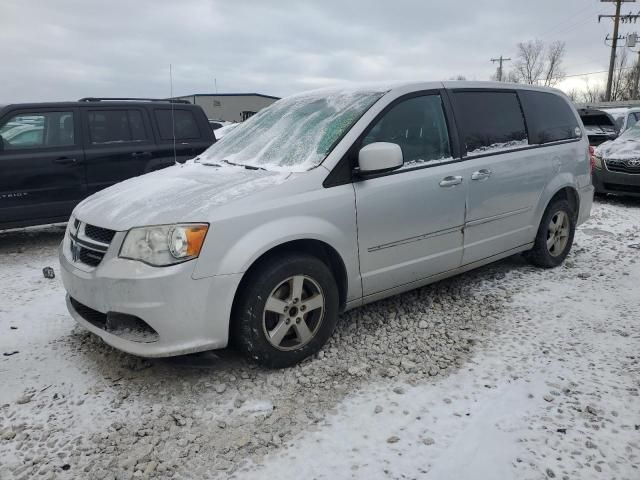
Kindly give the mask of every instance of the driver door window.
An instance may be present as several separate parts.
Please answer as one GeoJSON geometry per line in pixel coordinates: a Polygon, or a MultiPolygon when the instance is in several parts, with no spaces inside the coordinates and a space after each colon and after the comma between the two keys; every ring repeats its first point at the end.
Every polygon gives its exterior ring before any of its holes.
{"type": "Polygon", "coordinates": [[[16,150],[59,147],[74,145],[74,120],[72,112],[47,112],[43,113],[22,113],[14,116],[0,127],[0,135],[3,141],[5,150],[16,150]]]}
{"type": "Polygon", "coordinates": [[[407,168],[436,163],[440,163],[451,159],[451,154],[448,130],[440,95],[435,94],[416,97],[405,100],[395,105],[380,118],[363,140],[362,147],[375,142],[386,142],[398,144],[402,149],[404,160],[403,168],[407,168]]]}

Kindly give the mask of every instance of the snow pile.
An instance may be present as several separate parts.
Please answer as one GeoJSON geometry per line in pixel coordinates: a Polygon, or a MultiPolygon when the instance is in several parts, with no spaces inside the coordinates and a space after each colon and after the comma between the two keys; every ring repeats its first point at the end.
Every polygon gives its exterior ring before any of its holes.
{"type": "Polygon", "coordinates": [[[223,126],[219,128],[214,131],[215,136],[218,141],[221,139],[233,130],[237,128],[237,127],[241,125],[240,123],[232,123],[223,126]]]}
{"type": "Polygon", "coordinates": [[[506,142],[496,143],[492,144],[488,146],[483,146],[466,153],[468,157],[473,156],[482,155],[490,153],[494,153],[502,151],[511,150],[523,147],[529,146],[528,139],[527,138],[520,140],[515,140],[506,142]]]}
{"type": "Polygon", "coordinates": [[[426,160],[420,159],[415,159],[404,163],[400,169],[411,168],[423,165],[434,165],[448,162],[453,161],[453,157],[440,157],[442,158],[426,160]]]}
{"type": "Polygon", "coordinates": [[[320,164],[330,152],[334,145],[348,130],[385,92],[384,90],[366,89],[326,89],[295,95],[278,101],[246,121],[242,126],[231,131],[202,154],[199,161],[203,163],[219,163],[224,160],[237,164],[250,165],[265,168],[269,170],[282,170],[292,172],[306,171],[320,164]]]}
{"type": "Polygon", "coordinates": [[[616,139],[611,141],[605,142],[596,148],[595,154],[600,157],[605,159],[624,160],[640,158],[640,126],[634,126],[626,131],[626,132],[616,139]]]}

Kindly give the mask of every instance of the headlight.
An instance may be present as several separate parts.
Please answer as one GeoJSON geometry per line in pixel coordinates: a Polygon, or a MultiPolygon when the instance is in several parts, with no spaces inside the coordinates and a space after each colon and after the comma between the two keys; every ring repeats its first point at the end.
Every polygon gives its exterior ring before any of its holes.
{"type": "Polygon", "coordinates": [[[119,257],[140,261],[155,266],[168,266],[190,260],[199,256],[208,228],[208,224],[180,224],[178,225],[167,225],[133,228],[127,234],[119,253],[119,257]]]}
{"type": "Polygon", "coordinates": [[[601,169],[603,168],[602,163],[602,157],[598,156],[599,155],[594,155],[594,166],[599,169],[601,169]]]}

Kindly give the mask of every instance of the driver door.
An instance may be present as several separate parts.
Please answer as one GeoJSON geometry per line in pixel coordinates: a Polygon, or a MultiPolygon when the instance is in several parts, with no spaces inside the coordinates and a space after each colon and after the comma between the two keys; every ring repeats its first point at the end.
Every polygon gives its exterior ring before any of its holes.
{"type": "Polygon", "coordinates": [[[0,225],[31,225],[43,222],[66,221],[75,205],[85,196],[84,152],[79,138],[80,132],[77,108],[58,108],[33,110],[28,109],[11,112],[0,120],[0,133],[4,147],[0,151],[0,225]]]}
{"type": "Polygon", "coordinates": [[[384,111],[372,124],[357,149],[374,142],[387,142],[399,144],[403,152],[404,166],[392,172],[355,182],[359,252],[364,297],[415,282],[461,266],[463,250],[463,231],[467,185],[463,180],[463,166],[453,158],[449,126],[440,92],[434,91],[398,100],[384,111]]]}

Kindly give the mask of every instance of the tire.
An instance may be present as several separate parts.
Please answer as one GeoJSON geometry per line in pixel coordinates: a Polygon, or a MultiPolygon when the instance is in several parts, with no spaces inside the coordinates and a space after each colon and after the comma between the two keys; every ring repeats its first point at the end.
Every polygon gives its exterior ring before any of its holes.
{"type": "Polygon", "coordinates": [[[553,268],[558,266],[563,263],[569,252],[573,242],[575,231],[575,219],[576,215],[569,204],[566,200],[556,200],[547,207],[543,216],[534,242],[534,246],[530,251],[526,252],[525,256],[533,265],[544,268],[553,268]],[[554,232],[552,222],[555,225],[562,224],[554,232]],[[553,236],[556,240],[564,238],[567,241],[552,241],[553,236]],[[552,244],[551,248],[548,244],[552,244]]]}
{"type": "Polygon", "coordinates": [[[603,192],[594,191],[594,198],[598,199],[603,200],[607,198],[607,194],[603,192]]]}
{"type": "Polygon", "coordinates": [[[282,368],[294,365],[317,352],[331,336],[338,318],[339,306],[338,288],[332,272],[327,265],[314,256],[303,254],[289,254],[285,256],[273,256],[263,261],[254,268],[241,286],[242,290],[234,306],[232,321],[232,334],[235,345],[250,359],[265,367],[282,368]]]}

